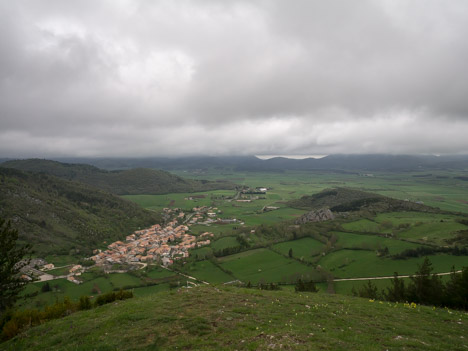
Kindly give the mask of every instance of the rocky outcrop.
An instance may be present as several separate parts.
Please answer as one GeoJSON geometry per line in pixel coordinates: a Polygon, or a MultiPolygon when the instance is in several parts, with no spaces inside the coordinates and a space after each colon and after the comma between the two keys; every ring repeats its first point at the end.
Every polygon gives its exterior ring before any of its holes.
{"type": "Polygon", "coordinates": [[[314,210],[307,213],[303,215],[294,222],[297,224],[302,224],[310,222],[319,222],[336,219],[334,215],[330,209],[321,209],[317,210],[314,210]]]}

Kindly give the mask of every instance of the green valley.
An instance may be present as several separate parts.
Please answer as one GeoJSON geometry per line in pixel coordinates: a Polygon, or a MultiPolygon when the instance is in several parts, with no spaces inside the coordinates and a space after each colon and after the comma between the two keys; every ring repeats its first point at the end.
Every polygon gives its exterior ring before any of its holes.
{"type": "MultiPolygon", "coordinates": [[[[59,268],[45,273],[55,276],[51,281],[29,283],[17,305],[19,309],[40,308],[67,297],[77,302],[82,295],[92,296],[91,301],[102,294],[129,288],[137,301],[159,294],[180,294],[193,289],[213,292],[212,287],[235,294],[286,294],[298,297],[292,291],[298,280],[313,281],[318,285],[320,299],[333,298],[326,293],[349,295],[362,290],[370,280],[381,292],[390,286],[394,272],[407,276],[414,274],[426,258],[430,259],[434,273],[446,273],[468,267],[467,239],[468,227],[468,212],[458,199],[468,194],[463,182],[448,180],[441,186],[439,178],[408,177],[408,173],[393,173],[371,177],[337,172],[272,172],[248,173],[211,169],[199,174],[184,171],[184,176],[203,177],[214,180],[222,178],[239,186],[234,189],[199,191],[179,191],[162,194],[140,193],[121,195],[119,201],[145,214],[151,220],[134,222],[132,229],[144,232],[155,223],[161,223],[161,233],[174,229],[185,228],[180,235],[194,240],[194,245],[179,239],[166,245],[185,245],[188,253],[169,261],[169,256],[136,256],[137,263],[121,264],[107,246],[120,250],[125,245],[131,248],[133,238],[122,241],[132,231],[123,229],[113,237],[109,235],[86,241],[89,245],[72,255],[48,246],[46,261],[55,263],[59,268]],[[112,259],[109,264],[82,268],[77,282],[67,281],[68,272],[78,261],[90,256],[90,249],[99,249],[112,259]],[[442,191],[458,196],[448,196],[434,208],[430,200],[442,191]],[[254,290],[225,289],[226,285],[251,286],[254,290]],[[279,292],[264,292],[255,287],[278,286],[279,292]],[[411,183],[411,187],[401,188],[403,182],[411,183]]],[[[43,211],[33,212],[33,204],[36,198],[45,203],[58,204],[38,194],[56,192],[55,199],[80,199],[74,205],[80,214],[94,213],[104,219],[105,214],[89,204],[100,203],[95,196],[117,197],[95,189],[91,198],[89,185],[64,180],[42,173],[29,173],[1,167],[3,184],[8,184],[9,194],[21,194],[18,184],[24,189],[35,189],[21,202],[11,200],[10,208],[25,208],[21,218],[37,224],[49,209],[39,206],[43,211]],[[65,190],[69,186],[74,192],[65,190]]],[[[115,211],[122,206],[104,202],[115,211]]],[[[173,339],[167,345],[177,345],[173,339]]],[[[408,283],[410,278],[401,278],[408,283]]]]}

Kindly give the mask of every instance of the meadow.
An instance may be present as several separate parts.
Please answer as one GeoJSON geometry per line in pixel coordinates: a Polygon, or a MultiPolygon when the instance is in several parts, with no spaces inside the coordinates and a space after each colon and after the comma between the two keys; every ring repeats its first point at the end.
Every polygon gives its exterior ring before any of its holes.
{"type": "Polygon", "coordinates": [[[228,282],[237,279],[230,274],[225,272],[208,260],[203,260],[192,263],[192,264],[184,270],[185,273],[198,279],[204,281],[214,284],[218,284],[228,282]]]}
{"type": "MultiPolygon", "coordinates": [[[[333,252],[320,259],[319,264],[333,274],[334,278],[351,278],[368,277],[391,276],[396,272],[400,275],[408,275],[413,274],[422,263],[424,259],[423,257],[413,258],[409,258],[405,260],[394,260],[390,258],[386,258],[378,257],[374,251],[360,250],[350,250],[345,249],[333,252]]],[[[434,269],[434,273],[450,272],[453,266],[457,270],[468,265],[468,257],[464,256],[455,256],[444,254],[432,255],[427,256],[432,262],[434,269]]]]}
{"type": "Polygon", "coordinates": [[[191,349],[214,350],[261,350],[274,349],[319,350],[464,350],[466,346],[466,326],[468,315],[464,312],[424,306],[382,302],[359,298],[321,293],[295,293],[286,289],[279,291],[206,286],[197,288],[166,291],[151,295],[108,304],[91,310],[78,312],[27,330],[15,338],[0,345],[0,350],[112,350],[172,350],[191,349]]]}
{"type": "Polygon", "coordinates": [[[307,171],[261,172],[220,172],[216,170],[207,170],[203,172],[173,172],[179,175],[196,179],[203,179],[214,180],[221,179],[244,185],[255,187],[270,187],[273,192],[281,197],[281,202],[301,197],[303,195],[316,193],[326,188],[337,187],[351,187],[403,200],[407,199],[411,201],[421,201],[430,206],[437,207],[444,210],[468,213],[468,182],[454,178],[458,176],[465,176],[465,172],[457,171],[435,170],[431,172],[431,176],[425,176],[428,172],[375,172],[370,176],[356,172],[307,171]]]}
{"type": "Polygon", "coordinates": [[[247,251],[241,253],[228,256],[219,259],[220,265],[226,270],[232,272],[232,275],[243,282],[250,282],[253,284],[275,282],[288,283],[295,282],[298,278],[309,279],[316,279],[320,276],[313,267],[305,265],[295,260],[286,258],[270,250],[261,248],[247,251]]]}
{"type": "Polygon", "coordinates": [[[272,249],[279,252],[285,256],[289,256],[290,250],[291,250],[292,257],[297,258],[300,260],[308,261],[312,261],[312,257],[316,256],[320,254],[324,247],[323,242],[307,237],[296,240],[279,243],[272,246],[272,249]]]}
{"type": "Polygon", "coordinates": [[[344,232],[335,232],[335,234],[338,239],[336,245],[337,248],[354,250],[366,250],[375,252],[386,247],[389,249],[389,254],[395,254],[408,249],[414,249],[421,246],[421,245],[400,240],[392,239],[374,235],[356,234],[344,232]]]}
{"type": "Polygon", "coordinates": [[[164,290],[170,287],[168,281],[185,283],[186,278],[178,276],[175,272],[169,271],[158,266],[150,266],[146,269],[135,272],[123,273],[113,273],[105,274],[104,272],[94,269],[82,274],[79,278],[83,283],[78,285],[71,282],[64,278],[51,280],[46,282],[39,282],[27,284],[17,305],[22,308],[39,307],[52,304],[56,301],[62,299],[66,296],[75,301],[82,296],[95,296],[99,294],[122,289],[134,289],[135,295],[146,294],[147,292],[164,290]],[[50,287],[47,289],[43,288],[46,284],[50,287]]]}

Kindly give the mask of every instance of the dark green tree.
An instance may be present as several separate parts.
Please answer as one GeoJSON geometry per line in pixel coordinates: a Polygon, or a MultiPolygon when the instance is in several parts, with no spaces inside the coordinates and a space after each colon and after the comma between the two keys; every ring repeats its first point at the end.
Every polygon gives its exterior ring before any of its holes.
{"type": "Polygon", "coordinates": [[[395,272],[394,277],[391,282],[391,286],[387,287],[387,291],[383,293],[384,296],[387,301],[398,302],[406,301],[407,299],[406,290],[405,285],[403,280],[398,278],[398,274],[399,273],[395,272]]]}
{"type": "Polygon", "coordinates": [[[303,282],[302,279],[298,279],[295,286],[295,290],[296,292],[300,291],[304,291],[305,287],[303,282]]]}
{"type": "Polygon", "coordinates": [[[290,248],[288,254],[288,255],[291,259],[293,256],[293,252],[292,248],[290,248]]]}
{"type": "Polygon", "coordinates": [[[312,280],[308,281],[303,281],[302,279],[298,279],[295,286],[295,291],[298,292],[318,292],[318,290],[315,284],[312,280]]]}
{"type": "Polygon", "coordinates": [[[375,284],[373,284],[371,280],[367,280],[367,284],[363,285],[357,292],[353,287],[352,291],[353,295],[366,298],[375,299],[379,299],[380,297],[378,291],[378,290],[375,284]]]}
{"type": "Polygon", "coordinates": [[[0,319],[8,308],[14,305],[18,295],[27,282],[21,278],[20,269],[29,263],[29,258],[25,258],[30,254],[30,245],[22,246],[17,245],[18,231],[12,228],[10,222],[0,218],[0,319]]]}
{"type": "Polygon", "coordinates": [[[41,292],[47,292],[51,291],[51,288],[49,282],[46,282],[41,288],[41,292]]]}
{"type": "Polygon", "coordinates": [[[453,266],[450,280],[446,283],[445,292],[444,305],[454,308],[458,308],[468,310],[468,267],[464,267],[461,273],[455,273],[455,269],[453,266]]]}
{"type": "Polygon", "coordinates": [[[421,265],[418,266],[418,270],[414,276],[410,277],[411,281],[410,285],[408,287],[408,300],[413,302],[432,305],[440,305],[442,302],[444,287],[440,278],[436,275],[430,275],[433,269],[432,264],[428,258],[426,257],[421,265]]]}

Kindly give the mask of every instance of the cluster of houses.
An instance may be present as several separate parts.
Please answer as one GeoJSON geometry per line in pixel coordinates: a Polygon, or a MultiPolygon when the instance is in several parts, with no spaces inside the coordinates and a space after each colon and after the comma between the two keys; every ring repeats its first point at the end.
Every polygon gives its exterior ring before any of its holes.
{"type": "Polygon", "coordinates": [[[213,224],[238,224],[242,225],[245,223],[235,218],[219,218],[218,215],[221,212],[215,207],[202,206],[193,208],[195,214],[189,219],[188,223],[189,225],[196,224],[200,224],[209,226],[213,224]]]}
{"type": "Polygon", "coordinates": [[[94,256],[90,258],[98,265],[121,264],[121,263],[134,264],[140,262],[160,262],[164,265],[171,265],[175,259],[189,257],[189,249],[211,244],[210,238],[214,236],[214,234],[207,232],[200,235],[198,241],[196,237],[187,233],[189,228],[185,225],[179,225],[176,218],[163,227],[157,224],[142,230],[136,231],[132,234],[127,236],[125,242],[121,241],[117,241],[109,245],[107,250],[103,251],[96,251],[94,256]]]}
{"type": "Polygon", "coordinates": [[[66,279],[71,282],[76,284],[80,284],[82,283],[77,277],[81,275],[84,271],[85,270],[83,266],[78,264],[79,265],[74,265],[69,269],[69,273],[66,279]]]}

